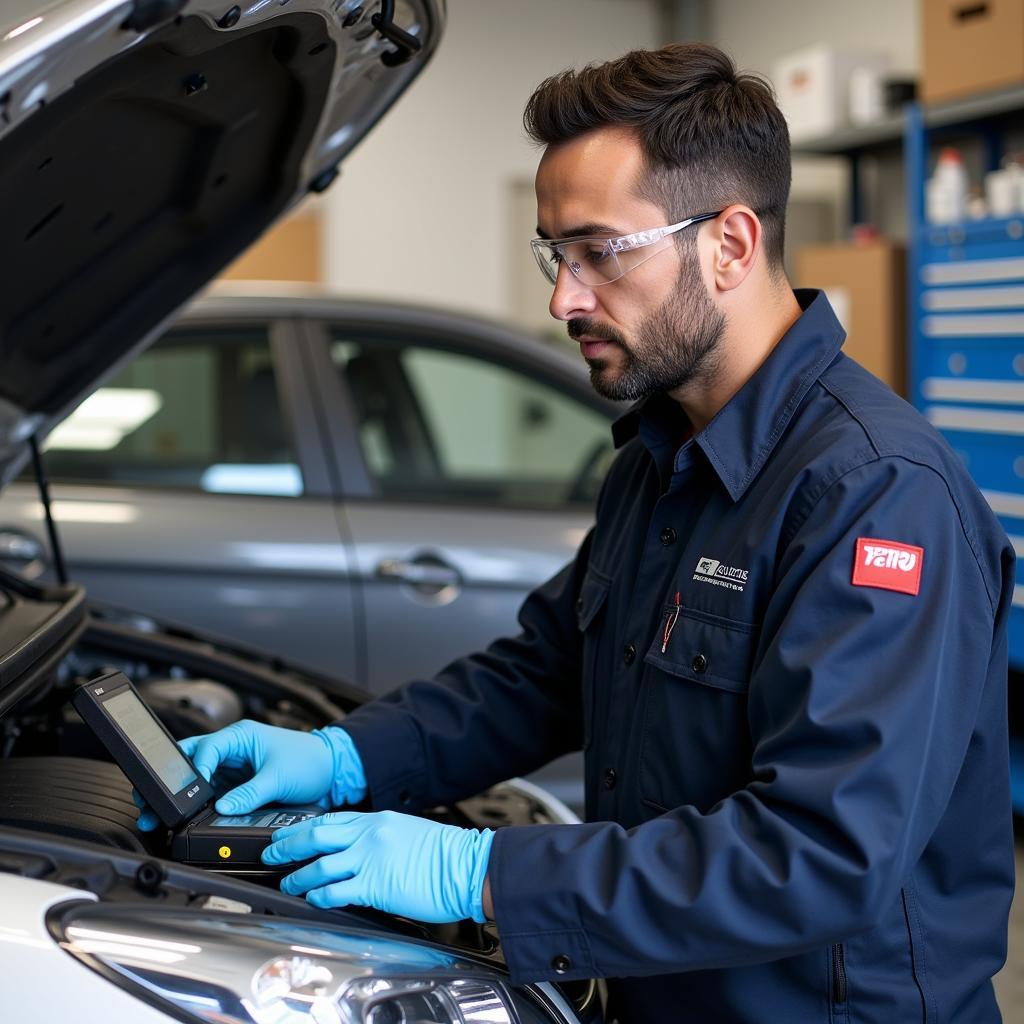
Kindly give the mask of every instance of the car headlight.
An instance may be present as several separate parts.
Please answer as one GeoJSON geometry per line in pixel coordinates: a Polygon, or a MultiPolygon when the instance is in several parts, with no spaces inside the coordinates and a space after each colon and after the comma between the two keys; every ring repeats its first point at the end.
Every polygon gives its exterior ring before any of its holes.
{"type": "Polygon", "coordinates": [[[224,914],[93,905],[79,905],[57,928],[63,948],[83,962],[169,1012],[214,1024],[550,1024],[554,1014],[509,988],[502,973],[431,946],[362,929],[224,914]]]}

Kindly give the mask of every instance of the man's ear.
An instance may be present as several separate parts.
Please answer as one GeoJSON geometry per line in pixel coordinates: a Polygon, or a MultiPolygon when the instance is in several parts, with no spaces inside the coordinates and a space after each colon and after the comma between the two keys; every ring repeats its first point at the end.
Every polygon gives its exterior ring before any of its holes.
{"type": "Polygon", "coordinates": [[[744,205],[734,204],[724,210],[711,224],[711,237],[714,244],[714,260],[712,271],[716,286],[723,291],[735,289],[743,282],[756,264],[761,247],[762,231],[760,221],[752,209],[744,205]]]}

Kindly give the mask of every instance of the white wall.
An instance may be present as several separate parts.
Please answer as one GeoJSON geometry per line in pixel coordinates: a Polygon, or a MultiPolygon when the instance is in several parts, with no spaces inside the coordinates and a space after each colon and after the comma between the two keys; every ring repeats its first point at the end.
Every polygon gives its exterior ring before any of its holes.
{"type": "Polygon", "coordinates": [[[521,126],[522,108],[536,84],[562,68],[614,57],[632,48],[659,45],[656,0],[449,0],[449,28],[432,63],[345,164],[340,181],[326,194],[325,276],[330,286],[347,294],[407,298],[505,317],[513,315],[509,239],[510,204],[514,183],[532,179],[539,154],[526,139],[521,126]]]}
{"type": "Polygon", "coordinates": [[[919,69],[919,37],[918,14],[920,0],[756,0],[713,0],[708,6],[711,41],[727,50],[743,69],[769,74],[774,61],[780,57],[818,43],[858,50],[882,50],[890,54],[893,71],[913,73],[919,69]]]}

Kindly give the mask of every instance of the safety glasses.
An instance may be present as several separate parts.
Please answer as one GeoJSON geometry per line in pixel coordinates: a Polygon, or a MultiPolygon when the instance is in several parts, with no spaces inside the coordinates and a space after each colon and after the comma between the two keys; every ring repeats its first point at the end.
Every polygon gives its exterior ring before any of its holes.
{"type": "Polygon", "coordinates": [[[530,244],[539,267],[550,284],[556,284],[560,264],[564,261],[572,273],[585,285],[594,287],[613,282],[665,249],[654,247],[666,237],[691,225],[717,217],[721,211],[694,216],[670,226],[659,227],[611,238],[580,236],[558,239],[533,239],[530,244]]]}

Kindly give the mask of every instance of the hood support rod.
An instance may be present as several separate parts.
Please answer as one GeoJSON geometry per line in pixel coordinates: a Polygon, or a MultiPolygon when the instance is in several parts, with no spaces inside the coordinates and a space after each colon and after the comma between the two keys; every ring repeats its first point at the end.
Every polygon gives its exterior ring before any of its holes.
{"type": "Polygon", "coordinates": [[[59,583],[63,584],[68,582],[67,570],[54,519],[52,513],[48,479],[46,475],[41,456],[37,435],[33,434],[29,439],[29,445],[40,498],[43,506],[46,525],[52,553],[55,572],[59,583]]]}
{"type": "Polygon", "coordinates": [[[371,24],[383,38],[395,46],[396,50],[386,51],[381,54],[381,60],[384,65],[390,67],[398,66],[406,62],[416,53],[422,49],[422,42],[416,37],[394,24],[395,0],[381,0],[381,10],[371,16],[371,24]]]}

